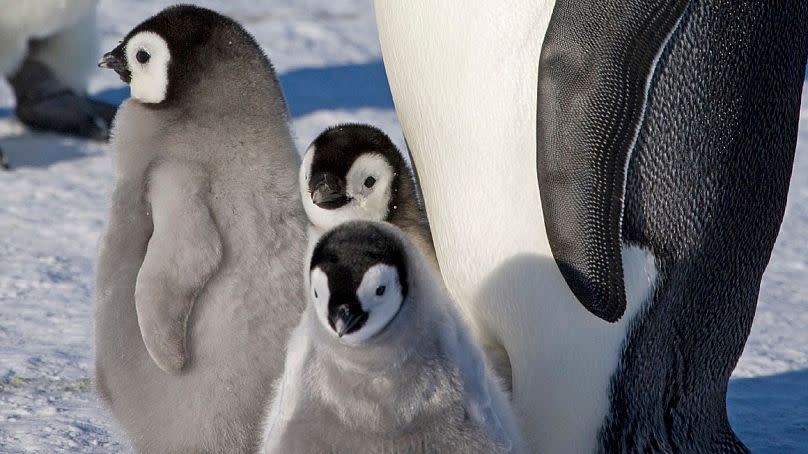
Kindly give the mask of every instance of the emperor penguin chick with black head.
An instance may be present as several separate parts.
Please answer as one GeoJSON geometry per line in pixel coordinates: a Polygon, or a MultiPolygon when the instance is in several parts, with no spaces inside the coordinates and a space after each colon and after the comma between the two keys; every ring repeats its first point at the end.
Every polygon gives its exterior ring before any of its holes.
{"type": "Polygon", "coordinates": [[[326,230],[344,222],[353,220],[386,221],[402,229],[437,268],[437,260],[425,211],[420,201],[417,186],[408,166],[401,153],[385,133],[373,126],[362,124],[343,124],[324,130],[312,143],[304,156],[300,171],[300,186],[304,207],[313,226],[309,231],[311,247],[326,230]]]}
{"type": "Polygon", "coordinates": [[[95,339],[96,385],[105,403],[141,453],[199,452],[222,453],[255,452],[260,440],[260,420],[273,383],[282,372],[285,344],[305,305],[299,270],[304,261],[306,220],[295,184],[299,163],[288,125],[286,105],[270,62],[250,35],[235,22],[212,11],[190,6],[177,6],[165,10],[134,28],[99,64],[116,71],[131,87],[132,98],[123,103],[114,122],[113,144],[117,154],[117,179],[98,263],[95,339]]]}
{"type": "Polygon", "coordinates": [[[507,399],[435,275],[434,270],[399,229],[387,223],[356,221],[344,223],[323,235],[311,256],[307,309],[289,341],[285,369],[276,389],[276,396],[266,415],[263,453],[521,453],[521,441],[507,399]]]}

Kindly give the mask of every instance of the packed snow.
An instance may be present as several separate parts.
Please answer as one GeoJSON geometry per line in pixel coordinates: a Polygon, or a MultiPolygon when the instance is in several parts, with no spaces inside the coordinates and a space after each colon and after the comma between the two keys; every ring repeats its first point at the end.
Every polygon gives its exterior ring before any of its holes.
{"type": "MultiPolygon", "coordinates": [[[[0,452],[127,452],[127,444],[92,391],[92,337],[94,262],[113,180],[113,152],[104,144],[27,131],[13,116],[13,99],[7,86],[0,82],[0,143],[14,170],[0,173],[0,403],[0,452]]],[[[381,60],[371,0],[281,0],[256,2],[252,0],[198,1],[243,23],[268,53],[280,77],[294,121],[297,143],[301,150],[325,127],[344,121],[370,122],[387,131],[399,146],[403,145],[381,60]]],[[[787,210],[780,235],[762,286],[756,319],[747,346],[730,383],[728,402],[730,418],[739,437],[756,453],[808,452],[808,242],[804,233],[808,231],[808,93],[804,93],[798,146],[787,210]]],[[[99,19],[103,50],[111,50],[132,26],[171,3],[162,1],[100,0],[99,19]]],[[[91,91],[101,98],[118,101],[128,95],[114,73],[100,69],[91,81],[91,91]]]]}

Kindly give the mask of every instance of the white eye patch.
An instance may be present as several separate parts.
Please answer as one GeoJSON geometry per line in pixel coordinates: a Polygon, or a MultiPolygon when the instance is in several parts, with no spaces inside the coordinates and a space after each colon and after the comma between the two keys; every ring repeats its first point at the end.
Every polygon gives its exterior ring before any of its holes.
{"type": "Polygon", "coordinates": [[[328,322],[328,305],[330,297],[330,293],[328,281],[328,277],[319,267],[312,269],[310,278],[309,299],[313,302],[317,318],[323,324],[324,328],[330,331],[332,330],[328,322]]]}
{"type": "Polygon", "coordinates": [[[168,65],[171,57],[166,41],[155,32],[145,31],[137,34],[130,38],[125,47],[126,58],[131,76],[130,86],[132,97],[143,103],[160,103],[165,99],[168,87],[168,65]]]}
{"type": "Polygon", "coordinates": [[[399,280],[399,275],[395,267],[385,264],[377,264],[366,271],[358,288],[356,294],[364,311],[369,313],[368,319],[364,326],[355,332],[342,337],[347,343],[359,343],[373,337],[386,327],[397,314],[403,299],[401,284],[399,280]]]}
{"type": "Polygon", "coordinates": [[[311,176],[311,170],[313,158],[316,152],[316,147],[312,144],[306,151],[303,156],[299,172],[299,183],[302,193],[308,193],[308,189],[309,183],[311,176]]]}
{"type": "Polygon", "coordinates": [[[381,221],[387,217],[391,192],[391,186],[394,176],[394,170],[384,157],[377,153],[366,153],[359,156],[354,162],[348,172],[346,179],[348,195],[355,199],[364,213],[363,219],[381,221]]]}

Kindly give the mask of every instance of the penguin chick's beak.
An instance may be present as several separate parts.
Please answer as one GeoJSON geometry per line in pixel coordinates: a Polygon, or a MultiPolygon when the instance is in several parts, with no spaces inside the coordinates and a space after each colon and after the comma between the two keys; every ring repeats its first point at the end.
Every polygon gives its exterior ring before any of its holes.
{"type": "Polygon", "coordinates": [[[120,77],[122,81],[128,84],[131,80],[131,74],[126,65],[122,60],[113,54],[113,52],[107,52],[98,63],[98,67],[110,69],[114,70],[120,77]]]}
{"type": "Polygon", "coordinates": [[[334,330],[340,338],[347,334],[357,330],[364,324],[368,316],[363,310],[358,313],[352,311],[348,304],[342,304],[330,316],[330,321],[334,330]]]}
{"type": "Polygon", "coordinates": [[[325,181],[321,181],[311,193],[312,202],[319,207],[325,209],[333,209],[341,207],[350,201],[350,199],[342,190],[336,189],[330,185],[325,181]]]}

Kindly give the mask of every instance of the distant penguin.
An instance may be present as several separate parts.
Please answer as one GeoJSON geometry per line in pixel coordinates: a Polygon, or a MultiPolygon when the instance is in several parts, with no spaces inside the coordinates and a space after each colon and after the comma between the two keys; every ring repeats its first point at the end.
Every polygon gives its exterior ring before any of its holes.
{"type": "Polygon", "coordinates": [[[373,126],[362,124],[343,124],[326,129],[310,145],[303,159],[299,180],[304,207],[314,228],[310,230],[310,241],[312,246],[323,232],[345,221],[359,220],[386,221],[402,229],[426,256],[438,267],[429,226],[416,183],[408,166],[401,153],[385,133],[373,126]]]}
{"type": "Polygon", "coordinates": [[[170,7],[135,27],[117,48],[105,55],[99,65],[115,70],[131,87],[132,98],[122,103],[112,137],[117,160],[117,180],[98,262],[95,343],[96,386],[103,400],[140,452],[255,452],[260,440],[260,418],[272,384],[282,371],[285,344],[305,305],[300,271],[305,253],[305,218],[296,184],[299,161],[289,130],[286,105],[271,64],[251,36],[237,23],[210,10],[189,6],[170,7]]]}
{"type": "Polygon", "coordinates": [[[96,24],[97,0],[40,0],[34,1],[0,0],[0,62],[0,74],[8,79],[15,97],[17,117],[25,124],[33,128],[97,139],[106,139],[116,107],[86,97],[87,83],[98,54],[98,32],[96,24]]]}
{"type": "Polygon", "coordinates": [[[431,267],[401,231],[387,224],[358,221],[345,223],[326,233],[315,247],[310,263],[309,305],[288,344],[286,366],[266,418],[263,450],[264,454],[287,453],[492,453],[521,452],[521,440],[506,397],[497,383],[431,267]]]}
{"type": "Polygon", "coordinates": [[[745,452],[726,419],[727,382],[748,337],[760,283],[783,215],[794,151],[808,44],[808,2],[797,0],[774,2],[699,0],[633,1],[559,0],[495,2],[471,0],[460,9],[450,0],[375,1],[383,57],[399,119],[418,172],[445,283],[456,301],[470,312],[486,350],[509,360],[514,404],[531,452],[745,452]]]}

